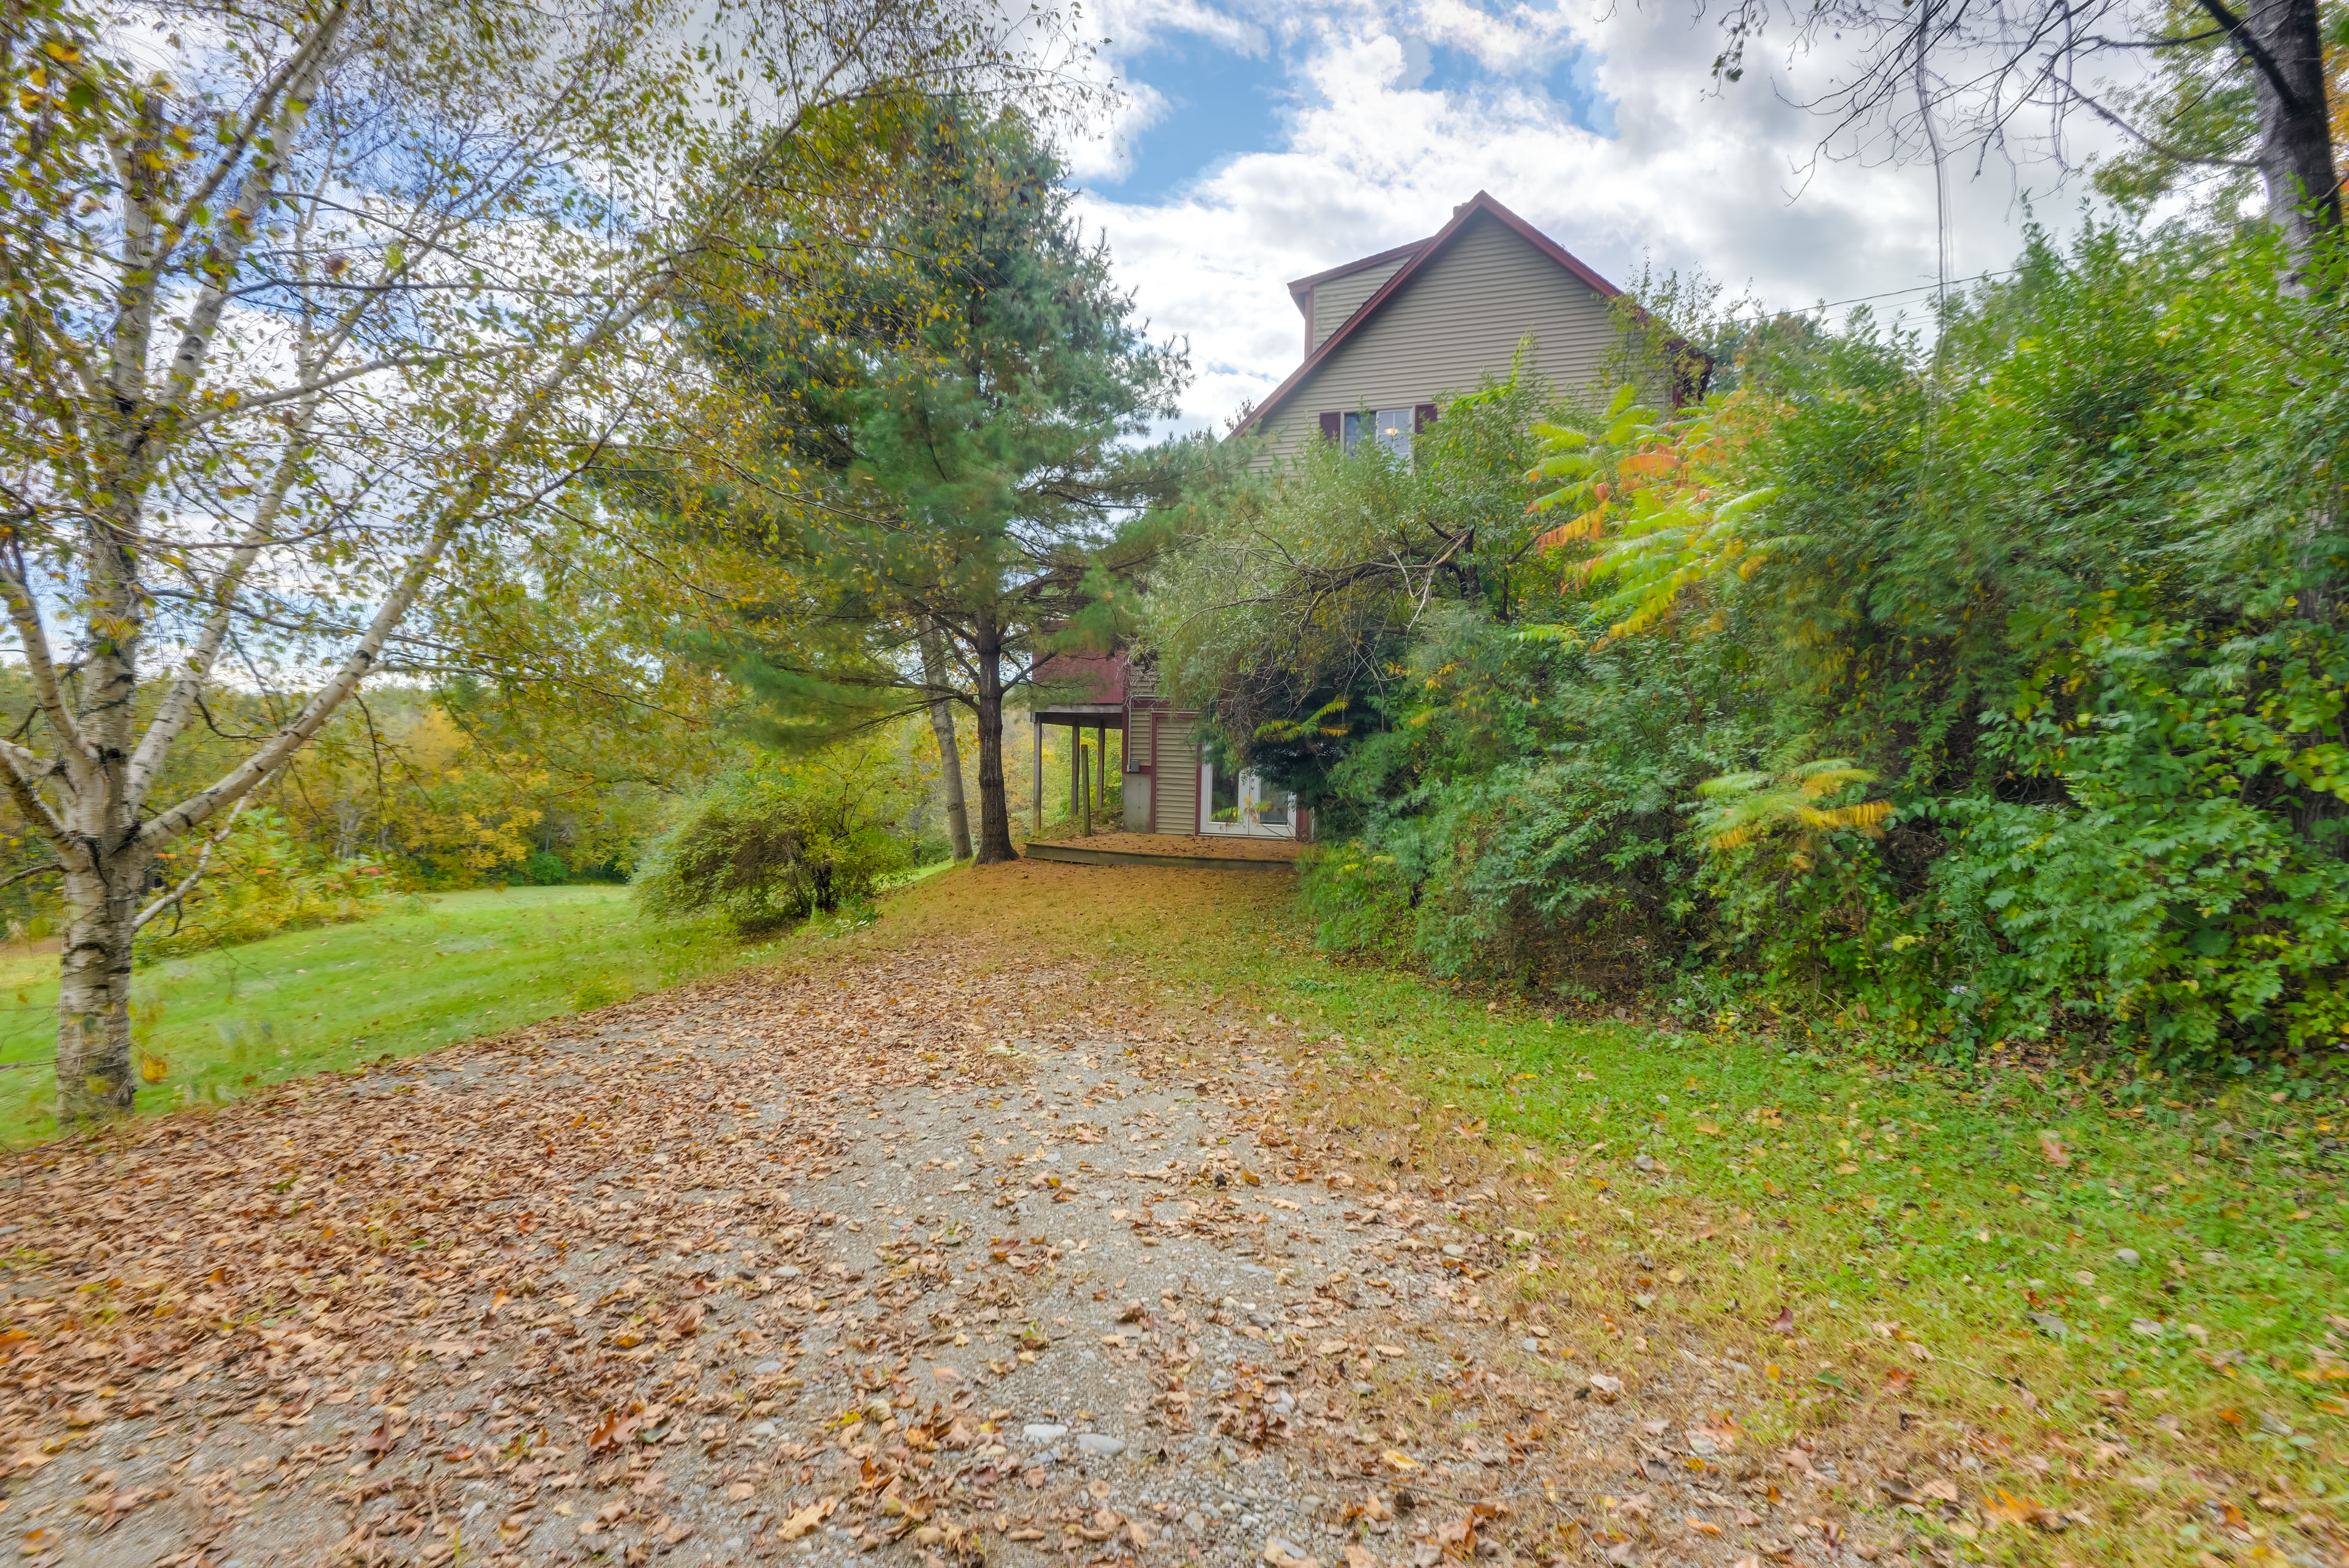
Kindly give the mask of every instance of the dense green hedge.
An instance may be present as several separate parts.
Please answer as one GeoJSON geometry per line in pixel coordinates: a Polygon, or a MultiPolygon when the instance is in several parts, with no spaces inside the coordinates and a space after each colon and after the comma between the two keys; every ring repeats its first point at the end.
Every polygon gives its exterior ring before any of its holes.
{"type": "MultiPolygon", "coordinates": [[[[1335,833],[1305,883],[1325,941],[1579,996],[1659,988],[1696,1010],[1762,989],[1790,1012],[1854,1021],[1933,1053],[1963,1054],[1992,1039],[2061,1035],[2183,1066],[2336,1047],[2346,1026],[2349,656],[2341,451],[2349,431],[2342,291],[2322,265],[2295,294],[2271,234],[2093,230],[2067,249],[2035,242],[2011,275],[1955,305],[1935,343],[1862,317],[1837,332],[1783,320],[1736,338],[1678,498],[1716,523],[1666,540],[1678,554],[1628,560],[1626,520],[1563,544],[1522,509],[1554,479],[1505,484],[1548,451],[1668,452],[1668,410],[1648,426],[1562,405],[1548,415],[1582,434],[1495,447],[1489,428],[1422,443],[1413,464],[1321,452],[1256,490],[1222,496],[1154,600],[1151,633],[1179,690],[1212,703],[1228,741],[1318,802],[1335,833]],[[1434,564],[1423,574],[1302,582],[1263,542],[1286,528],[1294,538],[1371,538],[1434,564]],[[1764,494],[1753,516],[1720,525],[1719,497],[1764,494]],[[1651,588],[1666,607],[1647,625],[1622,607],[1651,588]],[[1246,605],[1199,627],[1206,598],[1246,605]],[[1469,522],[1477,569],[1456,571],[1469,522]]],[[[1522,386],[1467,400],[1468,425],[1505,405],[1526,425],[1522,386]]]]}

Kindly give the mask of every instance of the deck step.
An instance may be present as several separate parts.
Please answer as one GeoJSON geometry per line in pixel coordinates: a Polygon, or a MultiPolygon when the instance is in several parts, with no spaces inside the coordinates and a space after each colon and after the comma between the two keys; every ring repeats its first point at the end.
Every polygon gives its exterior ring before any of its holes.
{"type": "Polygon", "coordinates": [[[1023,846],[1023,854],[1030,858],[1087,865],[1129,865],[1242,871],[1294,871],[1294,861],[1283,858],[1231,857],[1099,849],[1074,846],[1060,841],[1030,841],[1023,846]]]}

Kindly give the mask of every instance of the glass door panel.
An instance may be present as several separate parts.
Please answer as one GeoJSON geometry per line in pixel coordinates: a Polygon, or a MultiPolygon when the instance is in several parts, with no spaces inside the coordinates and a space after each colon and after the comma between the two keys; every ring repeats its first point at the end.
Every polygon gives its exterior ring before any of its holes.
{"type": "Polygon", "coordinates": [[[1226,766],[1207,761],[1200,768],[1200,796],[1204,804],[1202,831],[1210,834],[1277,837],[1294,837],[1294,797],[1285,793],[1268,791],[1254,772],[1233,772],[1226,766]]]}

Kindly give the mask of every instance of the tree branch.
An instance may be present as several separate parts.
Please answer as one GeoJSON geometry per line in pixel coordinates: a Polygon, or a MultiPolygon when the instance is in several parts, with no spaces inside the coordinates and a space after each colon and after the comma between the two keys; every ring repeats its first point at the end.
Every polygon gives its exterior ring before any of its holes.
{"type": "Polygon", "coordinates": [[[133,919],[131,929],[134,933],[165,910],[179,903],[198,883],[206,869],[211,854],[225,839],[246,801],[241,798],[229,813],[219,827],[207,840],[199,854],[195,867],[174,889],[151,903],[133,919]]]}
{"type": "Polygon", "coordinates": [[[22,552],[12,541],[0,559],[0,596],[6,598],[10,620],[18,636],[37,704],[57,736],[57,766],[63,768],[68,786],[78,793],[87,793],[97,784],[97,767],[87,742],[66,703],[37,606],[22,574],[22,552]]]}
{"type": "Polygon", "coordinates": [[[2305,104],[2284,77],[2278,62],[2251,30],[2246,21],[2233,15],[2220,0],[2197,0],[2203,10],[2218,22],[2231,44],[2240,50],[2270,82],[2286,112],[2296,115],[2304,111],[2305,104]]]}

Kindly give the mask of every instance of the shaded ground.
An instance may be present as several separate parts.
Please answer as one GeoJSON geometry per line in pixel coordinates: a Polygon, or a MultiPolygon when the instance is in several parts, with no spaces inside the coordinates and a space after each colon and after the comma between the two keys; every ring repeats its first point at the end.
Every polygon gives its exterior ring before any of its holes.
{"type": "MultiPolygon", "coordinates": [[[[1339,1060],[1343,1043],[1275,1014],[1168,995],[1098,919],[1106,897],[1204,943],[1260,941],[1287,889],[1223,874],[1026,865],[930,883],[872,931],[800,960],[490,1042],[19,1158],[0,1205],[11,1261],[1,1438],[13,1476],[4,1518],[36,1563],[310,1563],[902,1562],[1433,1564],[1483,1558],[1704,1564],[1951,1560],[1977,1538],[2001,1556],[2061,1555],[2090,1523],[1986,1484],[2020,1458],[1948,1405],[1901,1409],[1897,1397],[1935,1357],[1895,1323],[1819,1346],[1761,1312],[1714,1324],[1647,1308],[1682,1280],[1660,1229],[1611,1244],[1532,1217],[1533,1193],[1477,1122],[1454,1126],[1339,1060]],[[1897,1396],[1875,1414],[1804,1421],[1788,1388],[1796,1358],[1897,1396]]],[[[2230,1557],[2343,1562],[2329,1520],[2281,1502],[2275,1523],[2210,1540],[2230,1557]]],[[[2147,1466],[2117,1431],[2070,1449],[2089,1466],[2147,1466]]],[[[1643,1154],[1616,1179],[1670,1198],[1672,1174],[1643,1154]]]]}

